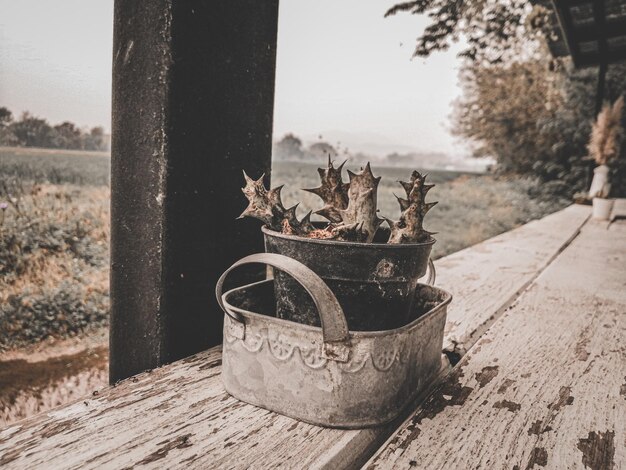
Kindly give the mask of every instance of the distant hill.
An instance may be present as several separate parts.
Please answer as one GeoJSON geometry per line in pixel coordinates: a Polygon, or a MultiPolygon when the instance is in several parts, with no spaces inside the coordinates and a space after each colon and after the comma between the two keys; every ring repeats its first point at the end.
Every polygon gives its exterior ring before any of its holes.
{"type": "Polygon", "coordinates": [[[490,159],[463,158],[458,155],[450,155],[444,152],[430,151],[420,151],[405,145],[397,145],[390,142],[385,137],[368,134],[358,134],[333,132],[302,139],[290,133],[284,136],[274,144],[273,157],[274,161],[292,161],[318,163],[328,155],[334,160],[342,160],[347,159],[353,164],[363,164],[370,162],[379,166],[405,168],[415,168],[457,171],[484,172],[494,162],[490,159]],[[382,143],[366,143],[367,138],[372,139],[381,139],[382,143]]]}

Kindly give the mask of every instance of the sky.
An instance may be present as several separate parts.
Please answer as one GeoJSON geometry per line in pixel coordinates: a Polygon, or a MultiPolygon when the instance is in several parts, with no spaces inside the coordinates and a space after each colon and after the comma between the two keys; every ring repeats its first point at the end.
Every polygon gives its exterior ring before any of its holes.
{"type": "MultiPolygon", "coordinates": [[[[362,151],[366,146],[374,151],[408,150],[435,151],[459,156],[466,151],[449,133],[452,101],[459,95],[457,47],[426,59],[411,59],[416,37],[424,27],[427,19],[405,14],[384,19],[384,11],[396,2],[387,0],[284,0],[280,2],[277,56],[274,133],[276,140],[290,131],[310,142],[320,135],[334,145],[338,140],[352,151],[362,151]]],[[[101,125],[110,130],[111,65],[113,0],[0,0],[0,106],[6,106],[18,115],[25,109],[56,124],[67,119],[88,127],[101,125]]]]}

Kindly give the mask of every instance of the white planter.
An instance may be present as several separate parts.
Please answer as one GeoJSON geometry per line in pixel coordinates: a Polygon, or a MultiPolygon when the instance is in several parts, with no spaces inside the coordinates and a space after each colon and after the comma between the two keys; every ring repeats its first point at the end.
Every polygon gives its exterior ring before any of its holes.
{"type": "Polygon", "coordinates": [[[589,192],[589,197],[596,197],[600,193],[604,193],[604,196],[607,197],[610,191],[609,174],[609,167],[606,165],[600,165],[594,169],[594,174],[589,192]]]}
{"type": "Polygon", "coordinates": [[[614,200],[612,199],[606,199],[602,198],[594,197],[592,203],[592,218],[598,220],[609,220],[613,208],[614,200]]]}

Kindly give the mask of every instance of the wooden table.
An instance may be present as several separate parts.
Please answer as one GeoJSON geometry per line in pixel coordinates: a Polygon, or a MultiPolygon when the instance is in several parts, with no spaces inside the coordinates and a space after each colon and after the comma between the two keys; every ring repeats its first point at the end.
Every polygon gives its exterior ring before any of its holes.
{"type": "Polygon", "coordinates": [[[220,350],[215,348],[176,363],[137,376],[73,404],[27,419],[0,431],[0,466],[6,468],[266,468],[270,467],[313,468],[356,468],[368,461],[371,467],[458,468],[533,468],[531,464],[558,467],[561,462],[582,469],[582,456],[590,462],[611,456],[616,465],[624,462],[624,408],[626,404],[625,365],[626,323],[622,318],[626,280],[626,228],[620,220],[611,225],[587,222],[589,207],[571,206],[566,209],[437,261],[438,285],[454,293],[446,330],[442,380],[429,397],[423,396],[411,408],[408,421],[399,420],[384,427],[349,431],[315,427],[236,401],[223,391],[220,380],[220,350]]]}
{"type": "Polygon", "coordinates": [[[595,470],[626,468],[626,224],[589,221],[575,240],[545,269],[499,321],[488,330],[446,379],[412,415],[368,463],[367,468],[498,468],[527,469],[543,467],[557,469],[590,468],[595,470]]]}

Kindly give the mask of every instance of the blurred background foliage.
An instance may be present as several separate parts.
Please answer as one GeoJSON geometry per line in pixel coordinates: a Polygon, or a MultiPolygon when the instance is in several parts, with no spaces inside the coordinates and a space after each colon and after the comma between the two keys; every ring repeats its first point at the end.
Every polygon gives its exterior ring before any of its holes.
{"type": "MultiPolygon", "coordinates": [[[[498,172],[538,176],[545,184],[545,192],[570,198],[574,193],[588,189],[592,169],[595,165],[590,158],[587,147],[594,118],[598,68],[574,69],[569,58],[553,58],[548,50],[546,38],[554,34],[549,19],[552,3],[542,0],[528,1],[512,0],[478,0],[470,2],[459,0],[417,0],[399,4],[389,10],[387,16],[403,12],[429,16],[430,22],[418,38],[414,55],[423,57],[448,48],[463,37],[468,46],[459,54],[463,61],[460,76],[463,94],[456,104],[452,118],[454,134],[472,142],[475,157],[490,156],[496,159],[498,172]]],[[[605,100],[612,102],[626,92],[626,63],[610,65],[607,72],[605,100]]],[[[626,196],[626,146],[622,145],[620,156],[612,164],[613,196],[626,196]]],[[[622,115],[622,122],[626,125],[626,117],[622,115]]]]}

